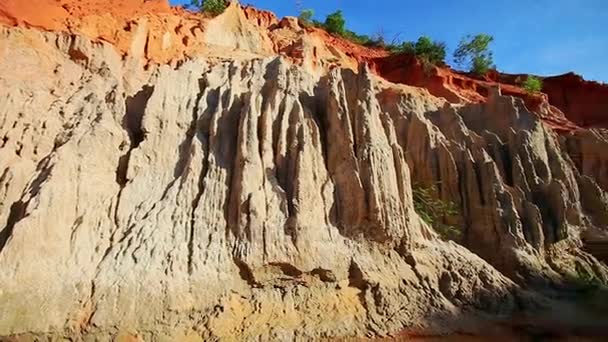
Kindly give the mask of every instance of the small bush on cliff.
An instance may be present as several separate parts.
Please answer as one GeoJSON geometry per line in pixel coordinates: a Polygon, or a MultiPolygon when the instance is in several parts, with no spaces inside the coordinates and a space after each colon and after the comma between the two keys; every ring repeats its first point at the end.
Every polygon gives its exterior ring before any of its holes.
{"type": "Polygon", "coordinates": [[[313,20],[312,23],[315,26],[325,29],[327,32],[335,34],[340,36],[355,43],[362,45],[373,45],[373,41],[369,36],[365,35],[360,35],[350,30],[346,29],[346,22],[344,17],[342,11],[339,10],[335,12],[328,15],[324,23],[313,20]]]}
{"type": "Polygon", "coordinates": [[[354,32],[349,30],[345,30],[344,34],[342,35],[344,38],[361,45],[373,45],[374,43],[370,37],[366,35],[360,35],[354,32]]]}
{"type": "Polygon", "coordinates": [[[453,202],[445,201],[438,199],[433,187],[425,187],[419,184],[414,184],[412,190],[415,210],[424,221],[433,227],[436,232],[445,240],[449,240],[460,241],[462,237],[462,232],[457,228],[444,222],[446,218],[453,218],[459,214],[456,206],[453,202]]]}
{"type": "Polygon", "coordinates": [[[227,6],[227,2],[224,0],[191,0],[191,6],[199,8],[201,12],[209,14],[213,16],[219,15],[223,13],[227,6]]]}
{"type": "Polygon", "coordinates": [[[467,36],[462,39],[454,53],[454,62],[463,69],[467,69],[476,74],[481,75],[487,73],[490,69],[494,67],[493,60],[493,54],[489,47],[494,39],[492,36],[485,34],[479,34],[475,36],[467,36]]]}
{"type": "Polygon", "coordinates": [[[539,78],[531,75],[527,77],[527,78],[522,84],[522,88],[527,91],[525,92],[532,93],[536,93],[541,91],[543,86],[542,80],[539,78]]]}
{"type": "Polygon", "coordinates": [[[311,9],[306,9],[301,11],[299,17],[298,17],[300,25],[304,27],[309,27],[313,25],[312,19],[314,16],[314,11],[311,9]]]}
{"type": "Polygon", "coordinates": [[[407,42],[403,42],[397,51],[402,53],[413,54],[423,61],[434,65],[443,64],[446,56],[446,44],[438,41],[433,41],[427,36],[422,36],[415,42],[409,41],[407,42]]]}
{"type": "Polygon", "coordinates": [[[346,32],[345,27],[346,23],[345,19],[341,10],[335,12],[328,15],[323,26],[330,33],[337,34],[343,36],[346,32]]]}

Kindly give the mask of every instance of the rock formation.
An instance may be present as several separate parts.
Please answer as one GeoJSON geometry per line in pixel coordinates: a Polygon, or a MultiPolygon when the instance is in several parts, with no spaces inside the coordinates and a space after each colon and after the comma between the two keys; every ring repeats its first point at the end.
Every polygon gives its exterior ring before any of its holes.
{"type": "Polygon", "coordinates": [[[78,13],[74,1],[43,2],[58,12],[58,2],[67,13],[47,17],[50,27],[20,13],[17,1],[6,1],[2,10],[6,26],[0,28],[0,292],[0,335],[20,339],[43,337],[80,339],[207,340],[277,340],[394,335],[406,330],[437,334],[456,331],[479,332],[492,320],[507,319],[533,309],[550,311],[552,300],[535,291],[544,286],[567,286],[568,279],[583,272],[600,282],[608,283],[608,267],[583,249],[583,236],[603,237],[608,226],[605,133],[592,129],[558,135],[543,118],[559,111],[545,99],[532,111],[523,100],[490,88],[484,101],[448,101],[422,88],[390,82],[374,74],[375,64],[365,64],[383,53],[359,47],[361,54],[353,54],[348,43],[314,29],[304,29],[290,19],[279,22],[272,15],[233,4],[219,18],[202,18],[153,1],[148,12],[131,11],[113,18],[119,25],[94,32],[86,28],[99,14],[80,22],[82,11],[93,11],[100,2],[84,3],[78,13]],[[458,204],[457,226],[464,232],[462,243],[446,242],[414,210],[412,183],[435,187],[440,198],[458,204]]]}

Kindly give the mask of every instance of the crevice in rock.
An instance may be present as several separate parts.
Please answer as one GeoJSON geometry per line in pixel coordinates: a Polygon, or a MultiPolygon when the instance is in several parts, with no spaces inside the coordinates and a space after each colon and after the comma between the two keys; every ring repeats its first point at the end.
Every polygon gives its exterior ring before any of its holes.
{"type": "Polygon", "coordinates": [[[83,52],[73,46],[69,48],[68,54],[71,60],[77,63],[81,63],[81,62],[85,65],[88,63],[89,59],[83,52]]]}
{"type": "Polygon", "coordinates": [[[312,114],[312,116],[318,128],[322,155],[324,165],[327,172],[330,173],[328,158],[328,144],[327,113],[327,108],[321,104],[326,102],[325,95],[322,87],[327,87],[327,76],[324,76],[319,82],[317,86],[314,90],[314,95],[312,96],[305,93],[300,93],[300,101],[304,104],[308,104],[312,114]]]}
{"type": "Polygon", "coordinates": [[[126,98],[125,103],[125,109],[126,109],[122,124],[130,139],[130,148],[124,155],[119,158],[116,174],[116,182],[120,185],[121,189],[127,184],[127,174],[129,161],[131,152],[141,144],[145,137],[142,125],[143,118],[147,104],[154,90],[154,87],[147,85],[134,95],[126,98]]]}
{"type": "Polygon", "coordinates": [[[310,273],[311,275],[319,277],[320,280],[324,282],[330,283],[334,283],[338,280],[337,279],[333,272],[330,270],[325,269],[321,268],[314,268],[310,273]]]}
{"type": "Polygon", "coordinates": [[[478,164],[473,162],[471,166],[473,170],[476,182],[476,186],[478,193],[480,201],[481,206],[485,206],[486,204],[485,195],[484,197],[483,181],[479,168],[478,164]]]}
{"type": "Polygon", "coordinates": [[[128,152],[119,158],[118,162],[118,166],[116,170],[116,182],[120,185],[121,189],[127,184],[127,172],[129,168],[129,160],[131,156],[131,152],[138,147],[144,139],[145,135],[142,127],[142,123],[145,111],[151,96],[155,88],[146,84],[141,90],[134,95],[128,97],[125,101],[125,115],[122,122],[123,126],[126,130],[130,140],[131,145],[128,152]]]}
{"type": "Polygon", "coordinates": [[[126,107],[126,114],[123,119],[123,125],[126,129],[131,140],[131,148],[133,149],[138,147],[145,137],[142,125],[143,117],[149,100],[154,91],[154,87],[149,85],[144,85],[141,90],[134,95],[127,98],[125,103],[126,107]]]}
{"type": "Polygon", "coordinates": [[[513,165],[511,155],[508,144],[503,144],[499,146],[499,151],[502,162],[504,169],[505,181],[508,186],[514,186],[513,171],[513,165]]]}
{"type": "Polygon", "coordinates": [[[253,272],[251,268],[243,261],[238,258],[233,258],[233,260],[235,264],[239,270],[239,275],[249,286],[257,288],[261,287],[261,286],[255,279],[254,273],[253,272]]]}
{"type": "Polygon", "coordinates": [[[285,275],[296,278],[301,276],[304,273],[294,266],[288,263],[282,263],[279,262],[275,263],[270,263],[271,266],[275,266],[279,268],[285,275]]]}
{"type": "Polygon", "coordinates": [[[349,287],[356,288],[360,290],[359,294],[357,295],[360,302],[364,309],[369,313],[369,310],[366,298],[366,291],[368,290],[369,286],[368,282],[364,278],[363,274],[359,266],[352,260],[348,272],[349,287]]]}
{"type": "MultiPolygon", "coordinates": [[[[208,146],[204,146],[203,166],[197,184],[197,192],[192,203],[192,210],[190,220],[188,243],[188,271],[191,275],[193,271],[194,239],[194,230],[196,219],[196,211],[204,191],[204,180],[207,174],[208,168],[207,160],[208,158],[209,150],[208,146]]],[[[192,123],[188,133],[189,146],[192,146],[192,139],[198,134],[203,134],[208,137],[208,131],[209,123],[202,120],[208,121],[209,116],[204,113],[201,116],[201,120],[199,120],[198,112],[199,108],[199,104],[205,92],[206,84],[204,79],[199,79],[199,94],[197,95],[195,104],[192,115],[192,123]]],[[[180,147],[180,153],[185,153],[184,152],[180,147]]],[[[207,110],[211,110],[209,107],[207,110]]]]}
{"type": "Polygon", "coordinates": [[[116,181],[122,189],[126,184],[127,182],[127,176],[128,166],[130,155],[130,150],[128,153],[120,157],[119,158],[118,164],[116,172],[116,181]]]}
{"type": "Polygon", "coordinates": [[[362,272],[360,268],[355,261],[351,261],[351,263],[348,272],[349,287],[357,288],[364,291],[368,288],[368,284],[364,277],[362,272]]]}
{"type": "MultiPolygon", "coordinates": [[[[122,124],[130,139],[130,146],[128,150],[123,156],[119,157],[116,173],[116,181],[120,188],[118,192],[113,218],[116,229],[110,239],[113,241],[115,237],[114,235],[118,230],[119,224],[118,213],[121,201],[122,193],[128,181],[128,173],[129,163],[132,151],[139,146],[145,137],[142,125],[143,117],[149,100],[154,90],[154,86],[145,85],[141,90],[134,95],[126,98],[125,103],[125,113],[122,124]]],[[[112,247],[108,247],[103,259],[105,258],[112,247]]]]}
{"type": "MultiPolygon", "coordinates": [[[[54,150],[39,163],[36,170],[40,172],[39,173],[34,180],[30,183],[28,193],[30,195],[25,195],[18,201],[13,203],[10,208],[6,224],[2,230],[0,230],[0,252],[2,251],[13,232],[15,226],[18,222],[27,217],[26,210],[32,198],[39,193],[42,185],[48,178],[54,166],[49,165],[51,158],[50,158],[54,150]],[[24,202],[24,198],[28,198],[30,199],[24,202]]],[[[4,173],[2,177],[4,178],[4,173]]]]}
{"type": "Polygon", "coordinates": [[[2,251],[9,239],[13,232],[15,225],[20,221],[27,216],[26,213],[27,204],[19,200],[11,205],[8,218],[7,223],[4,228],[0,232],[0,252],[2,251]]]}

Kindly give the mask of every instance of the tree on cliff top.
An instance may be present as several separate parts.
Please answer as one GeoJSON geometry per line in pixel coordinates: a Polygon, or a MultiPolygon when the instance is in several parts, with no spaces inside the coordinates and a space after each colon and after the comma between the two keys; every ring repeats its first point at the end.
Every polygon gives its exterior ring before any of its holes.
{"type": "Polygon", "coordinates": [[[479,34],[475,36],[468,35],[462,39],[454,53],[454,60],[455,64],[476,74],[481,75],[485,74],[488,70],[495,67],[493,63],[493,54],[489,47],[494,39],[492,36],[485,34],[479,34]]]}
{"type": "Polygon", "coordinates": [[[341,10],[339,10],[333,13],[332,13],[327,16],[324,24],[324,28],[330,33],[334,33],[343,36],[346,30],[345,27],[346,23],[345,19],[341,10]]]}
{"type": "Polygon", "coordinates": [[[300,12],[300,14],[298,18],[301,26],[308,27],[312,25],[313,25],[312,18],[313,20],[314,15],[314,11],[311,9],[305,9],[300,12]]]}
{"type": "Polygon", "coordinates": [[[522,88],[528,92],[529,93],[536,93],[541,91],[543,86],[543,83],[541,79],[537,77],[530,75],[529,75],[526,80],[522,83],[522,88]]]}
{"type": "Polygon", "coordinates": [[[223,0],[191,0],[190,4],[194,7],[199,8],[201,12],[211,14],[209,15],[215,16],[219,15],[223,13],[227,6],[227,1],[223,0]]]}
{"type": "Polygon", "coordinates": [[[398,53],[406,53],[414,55],[420,58],[423,63],[429,63],[433,65],[436,65],[444,63],[446,55],[446,44],[442,42],[433,41],[427,36],[421,36],[417,42],[410,41],[401,43],[402,44],[392,51],[398,53]]]}

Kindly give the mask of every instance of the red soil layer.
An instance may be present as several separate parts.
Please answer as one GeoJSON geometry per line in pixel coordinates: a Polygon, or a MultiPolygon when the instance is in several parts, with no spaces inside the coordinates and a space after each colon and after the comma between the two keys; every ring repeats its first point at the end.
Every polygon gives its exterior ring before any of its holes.
{"type": "MultiPolygon", "coordinates": [[[[574,73],[568,73],[563,75],[543,78],[543,87],[542,92],[547,94],[550,103],[561,110],[569,120],[582,127],[587,127],[608,128],[608,84],[603,84],[596,82],[584,80],[582,77],[574,73]]],[[[502,83],[513,84],[520,84],[526,79],[528,75],[522,74],[505,74],[495,73],[492,78],[502,83]]]]}
{"type": "Polygon", "coordinates": [[[608,128],[608,85],[590,81],[586,81],[581,77],[573,73],[569,73],[564,75],[544,78],[543,83],[543,92],[547,94],[549,98],[549,102],[562,110],[570,120],[583,127],[593,127],[608,128]]]}
{"type": "Polygon", "coordinates": [[[12,26],[21,25],[56,31],[67,31],[74,26],[75,20],[82,19],[88,16],[107,14],[117,19],[127,20],[147,14],[174,13],[183,12],[177,8],[171,8],[167,0],[79,0],[1,0],[0,5],[0,22],[12,26]]]}
{"type": "Polygon", "coordinates": [[[520,87],[517,75],[503,75],[496,72],[491,72],[480,78],[470,74],[460,73],[453,70],[446,66],[440,67],[432,66],[426,67],[414,56],[403,54],[380,58],[373,58],[370,62],[374,70],[382,77],[392,82],[411,85],[428,89],[431,94],[444,98],[450,102],[455,103],[463,101],[477,103],[486,101],[491,88],[500,87],[502,94],[522,98],[527,108],[537,113],[547,125],[557,131],[567,132],[580,128],[568,119],[559,109],[550,105],[550,99],[545,93],[531,94],[520,87]]]}
{"type": "Polygon", "coordinates": [[[80,34],[93,40],[106,41],[114,45],[123,54],[135,53],[140,54],[148,60],[162,64],[180,60],[203,48],[200,39],[202,32],[200,17],[181,8],[171,8],[167,0],[15,0],[0,0],[0,25],[33,27],[43,30],[80,34]],[[138,34],[144,34],[145,51],[135,51],[133,43],[138,38],[138,34]]]}
{"type": "Polygon", "coordinates": [[[347,56],[355,59],[360,62],[367,62],[374,59],[388,57],[391,53],[381,48],[373,48],[354,43],[344,38],[333,35],[322,29],[314,27],[307,29],[308,33],[315,35],[323,40],[327,46],[343,51],[347,56]]]}
{"type": "Polygon", "coordinates": [[[251,22],[260,27],[265,28],[269,28],[270,26],[278,24],[279,21],[275,14],[272,12],[264,10],[260,10],[250,6],[246,6],[242,8],[246,18],[251,22]]]}
{"type": "MultiPolygon", "coordinates": [[[[390,81],[426,88],[433,95],[443,97],[452,102],[486,102],[490,87],[500,86],[503,94],[522,98],[529,109],[538,113],[549,126],[559,131],[570,131],[582,127],[608,127],[608,86],[586,81],[574,74],[544,78],[543,94],[529,94],[518,86],[527,75],[511,75],[492,72],[480,78],[473,75],[456,72],[448,67],[435,67],[425,68],[416,58],[406,55],[392,55],[383,49],[366,47],[335,36],[317,28],[308,28],[306,33],[320,39],[328,48],[341,51],[352,61],[369,63],[372,69],[380,76],[390,81]]],[[[81,33],[92,39],[105,40],[115,45],[123,54],[130,54],[139,18],[146,17],[148,30],[145,57],[155,62],[164,63],[181,59],[203,48],[200,35],[204,29],[200,16],[177,7],[172,8],[166,0],[0,0],[0,25],[35,27],[45,30],[81,33]],[[172,42],[168,48],[165,43],[167,39],[172,42]]],[[[262,30],[272,30],[278,26],[279,20],[273,13],[247,6],[242,7],[246,18],[262,30]]],[[[311,57],[294,55],[287,57],[302,58],[311,57]]]]}

